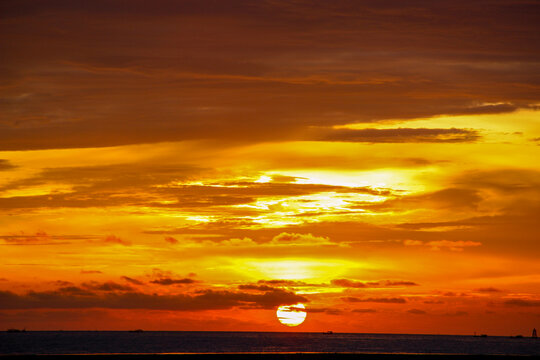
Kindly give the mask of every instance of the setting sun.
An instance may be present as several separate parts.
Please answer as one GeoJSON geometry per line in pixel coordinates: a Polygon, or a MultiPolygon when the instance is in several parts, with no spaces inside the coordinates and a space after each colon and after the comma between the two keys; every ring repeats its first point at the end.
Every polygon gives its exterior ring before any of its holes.
{"type": "Polygon", "coordinates": [[[301,324],[305,321],[307,314],[304,310],[305,308],[304,304],[298,303],[298,304],[287,306],[280,306],[277,311],[276,315],[280,323],[284,325],[292,327],[297,326],[301,324]]]}

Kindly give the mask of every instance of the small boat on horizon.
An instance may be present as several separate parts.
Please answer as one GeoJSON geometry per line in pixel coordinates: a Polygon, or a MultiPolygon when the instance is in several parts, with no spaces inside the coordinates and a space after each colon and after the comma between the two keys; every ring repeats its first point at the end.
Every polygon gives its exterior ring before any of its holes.
{"type": "Polygon", "coordinates": [[[26,332],[26,329],[24,328],[21,330],[22,329],[10,328],[5,332],[12,333],[21,333],[26,332]]]}
{"type": "Polygon", "coordinates": [[[137,329],[135,330],[129,330],[129,332],[134,333],[141,333],[145,331],[141,329],[137,329]]]}
{"type": "Polygon", "coordinates": [[[333,331],[327,331],[322,334],[333,334],[333,331]]]}

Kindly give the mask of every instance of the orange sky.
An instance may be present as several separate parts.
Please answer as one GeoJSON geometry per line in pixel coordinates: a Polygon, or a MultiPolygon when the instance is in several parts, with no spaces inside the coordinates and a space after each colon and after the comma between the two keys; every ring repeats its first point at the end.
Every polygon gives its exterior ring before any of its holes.
{"type": "Polygon", "coordinates": [[[540,9],[537,1],[295,1],[94,1],[90,2],[17,0],[0,3],[0,326],[44,330],[96,329],[314,331],[524,335],[540,325],[540,115],[540,9]],[[308,318],[298,327],[285,327],[275,318],[278,305],[305,304],[308,318]]]}

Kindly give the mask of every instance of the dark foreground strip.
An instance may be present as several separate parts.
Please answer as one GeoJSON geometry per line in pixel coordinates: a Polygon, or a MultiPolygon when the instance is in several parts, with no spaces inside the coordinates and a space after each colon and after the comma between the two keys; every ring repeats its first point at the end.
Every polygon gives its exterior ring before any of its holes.
{"type": "Polygon", "coordinates": [[[507,359],[516,355],[465,355],[443,354],[382,354],[360,353],[207,353],[205,354],[114,354],[66,355],[0,355],[1,360],[12,358],[14,359],[31,358],[38,360],[55,359],[67,360],[73,358],[81,360],[87,360],[96,359],[103,360],[109,357],[119,360],[140,360],[162,358],[165,360],[205,360],[209,359],[228,360],[285,360],[289,359],[296,360],[330,360],[334,359],[341,360],[366,359],[374,358],[380,360],[386,359],[391,360],[411,359],[418,360],[426,360],[435,359],[440,360],[446,358],[458,360],[459,359],[507,359]]]}

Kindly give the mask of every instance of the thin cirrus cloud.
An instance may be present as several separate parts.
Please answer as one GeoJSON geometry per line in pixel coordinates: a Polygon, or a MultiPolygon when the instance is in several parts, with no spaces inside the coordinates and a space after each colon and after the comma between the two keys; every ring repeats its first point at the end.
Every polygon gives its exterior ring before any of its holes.
{"type": "Polygon", "coordinates": [[[102,274],[103,272],[99,270],[84,270],[84,269],[80,271],[80,273],[85,275],[96,274],[102,274]]]}
{"type": "Polygon", "coordinates": [[[409,128],[397,128],[395,129],[362,129],[358,130],[348,129],[333,130],[327,134],[320,137],[321,140],[328,141],[356,142],[375,143],[421,143],[426,142],[443,143],[466,142],[470,142],[478,140],[480,136],[477,131],[473,130],[452,128],[448,129],[409,128]]]}
{"type": "Polygon", "coordinates": [[[266,285],[245,284],[244,284],[238,286],[238,289],[243,290],[247,290],[266,291],[271,291],[277,289],[277,288],[266,285]]]}
{"type": "Polygon", "coordinates": [[[474,289],[474,291],[476,291],[486,293],[498,293],[503,292],[502,290],[494,287],[484,287],[482,288],[474,289]]]}
{"type": "Polygon", "coordinates": [[[141,281],[127,276],[122,276],[121,278],[126,281],[132,284],[137,285],[141,285],[145,284],[141,281]]]}
{"type": "Polygon", "coordinates": [[[70,244],[76,242],[87,241],[96,239],[96,236],[88,235],[57,235],[59,234],[52,235],[42,231],[38,231],[33,234],[28,234],[22,231],[16,234],[0,235],[0,239],[7,245],[60,245],[70,244]]]}
{"type": "Polygon", "coordinates": [[[196,280],[188,278],[176,279],[167,277],[163,277],[150,281],[150,282],[154,284],[162,285],[166,286],[173,285],[179,285],[192,284],[197,282],[196,280]]]}
{"type": "Polygon", "coordinates": [[[354,303],[365,302],[379,303],[390,304],[403,304],[407,302],[407,300],[403,298],[392,297],[386,298],[383,297],[379,298],[368,298],[348,297],[343,297],[342,300],[346,302],[354,303]]]}
{"type": "Polygon", "coordinates": [[[390,280],[378,281],[366,282],[356,281],[348,279],[331,279],[331,285],[339,287],[350,288],[369,288],[392,287],[397,287],[418,286],[418,284],[414,282],[410,281],[400,281],[402,280],[394,281],[390,280]]]}

